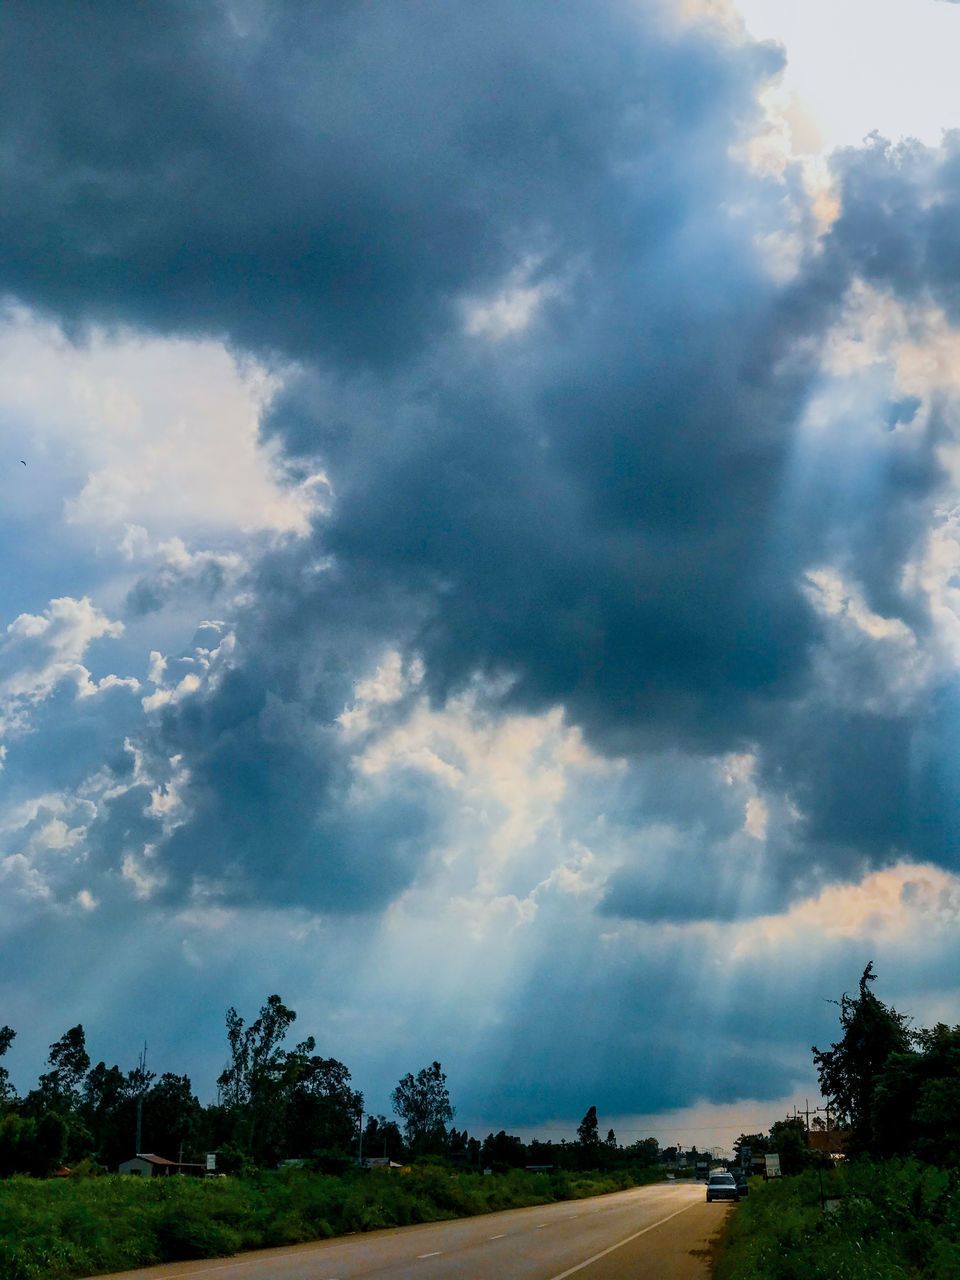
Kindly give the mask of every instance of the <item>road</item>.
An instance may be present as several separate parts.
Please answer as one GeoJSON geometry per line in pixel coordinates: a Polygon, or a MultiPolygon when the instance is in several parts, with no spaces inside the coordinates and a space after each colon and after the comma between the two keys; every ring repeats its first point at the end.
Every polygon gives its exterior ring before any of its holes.
{"type": "Polygon", "coordinates": [[[710,1251],[732,1206],[705,1202],[703,1183],[664,1183],[585,1200],[559,1203],[440,1223],[388,1229],[309,1244],[246,1253],[235,1257],[163,1265],[124,1273],[123,1280],[299,1280],[551,1280],[707,1280],[711,1273],[710,1251]]]}

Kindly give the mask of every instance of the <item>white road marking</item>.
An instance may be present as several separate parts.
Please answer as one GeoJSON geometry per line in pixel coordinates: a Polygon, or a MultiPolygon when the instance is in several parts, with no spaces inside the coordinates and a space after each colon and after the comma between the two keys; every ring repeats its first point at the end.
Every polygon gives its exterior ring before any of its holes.
{"type": "Polygon", "coordinates": [[[436,1256],[440,1256],[441,1251],[433,1251],[433,1252],[422,1254],[424,1255],[418,1255],[418,1259],[422,1259],[431,1257],[436,1256]]]}
{"type": "Polygon", "coordinates": [[[656,1227],[687,1211],[701,1201],[696,1201],[691,1204],[646,1227],[574,1266],[551,1278],[551,1280],[562,1280],[582,1270],[596,1261],[645,1234],[656,1227]]]}

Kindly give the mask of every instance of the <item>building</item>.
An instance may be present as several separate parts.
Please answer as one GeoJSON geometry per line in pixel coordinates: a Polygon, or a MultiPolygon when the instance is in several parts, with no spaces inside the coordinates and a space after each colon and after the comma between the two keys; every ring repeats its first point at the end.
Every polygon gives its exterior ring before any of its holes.
{"type": "Polygon", "coordinates": [[[154,1154],[139,1154],[118,1165],[118,1173],[125,1175],[149,1177],[154,1176],[168,1176],[172,1174],[181,1174],[199,1177],[205,1176],[206,1169],[205,1165],[172,1161],[154,1154]]]}

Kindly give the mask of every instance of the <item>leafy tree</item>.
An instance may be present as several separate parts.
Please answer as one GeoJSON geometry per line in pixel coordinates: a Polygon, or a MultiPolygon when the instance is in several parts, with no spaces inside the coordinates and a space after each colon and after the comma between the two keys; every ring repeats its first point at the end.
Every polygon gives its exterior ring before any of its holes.
{"type": "Polygon", "coordinates": [[[125,1076],[117,1065],[108,1068],[102,1060],[87,1073],[83,1088],[80,1112],[91,1135],[93,1152],[98,1160],[110,1169],[133,1152],[135,1132],[135,1114],[127,1095],[125,1076]]]}
{"type": "Polygon", "coordinates": [[[434,1061],[430,1067],[421,1069],[416,1076],[409,1074],[401,1079],[391,1096],[395,1112],[403,1122],[407,1144],[415,1156],[443,1151],[446,1139],[446,1127],[453,1118],[454,1112],[446,1085],[446,1077],[439,1062],[434,1061]]]}
{"type": "Polygon", "coordinates": [[[813,1047],[814,1061],[817,1067],[822,1096],[830,1100],[839,1122],[848,1122],[851,1129],[850,1151],[861,1151],[869,1149],[871,1137],[871,1116],[874,1088],[891,1054],[909,1052],[914,1037],[908,1027],[908,1018],[880,1002],[867,986],[876,980],[871,961],[862,973],[856,998],[844,993],[839,1002],[842,1038],[825,1052],[813,1047]]]}
{"type": "Polygon", "coordinates": [[[955,1165],[960,1147],[960,1028],[937,1024],[932,1030],[922,1029],[915,1033],[916,1050],[891,1054],[876,1080],[872,1104],[871,1154],[882,1157],[914,1155],[927,1162],[939,1165],[955,1165]]]}
{"type": "Polygon", "coordinates": [[[63,1117],[50,1110],[39,1117],[18,1115],[11,1111],[0,1119],[0,1177],[6,1177],[16,1173],[27,1174],[36,1177],[45,1177],[64,1164],[67,1154],[69,1127],[63,1117]]]}
{"type": "Polygon", "coordinates": [[[315,1041],[311,1036],[286,1056],[283,1077],[285,1094],[287,1151],[304,1154],[335,1150],[354,1152],[363,1108],[363,1094],[350,1088],[351,1073],[341,1061],[314,1055],[315,1041]]]}
{"type": "Polygon", "coordinates": [[[202,1109],[198,1099],[193,1095],[190,1077],[165,1071],[143,1097],[142,1125],[143,1143],[146,1150],[177,1160],[182,1149],[185,1160],[197,1156],[196,1139],[200,1128],[202,1109]]]}
{"type": "Polygon", "coordinates": [[[377,1116],[369,1115],[363,1135],[363,1154],[369,1158],[378,1157],[398,1161],[403,1157],[403,1139],[396,1121],[388,1120],[382,1115],[377,1116]]]}
{"type": "Polygon", "coordinates": [[[279,995],[270,995],[254,1022],[245,1027],[243,1019],[232,1006],[225,1014],[230,1061],[217,1081],[221,1099],[225,1102],[235,1140],[243,1151],[269,1161],[276,1151],[278,1129],[282,1122],[281,1098],[287,1057],[280,1047],[288,1029],[296,1017],[296,1013],[284,1005],[279,995]]]}
{"type": "Polygon", "coordinates": [[[69,1030],[51,1046],[48,1058],[49,1071],[40,1076],[37,1089],[32,1091],[26,1100],[30,1114],[40,1115],[49,1110],[54,1110],[64,1115],[76,1111],[81,1101],[80,1088],[90,1064],[85,1044],[85,1034],[81,1023],[69,1030]]]}
{"type": "MultiPolygon", "coordinates": [[[[15,1090],[11,1084],[8,1070],[0,1066],[0,1108],[14,1100],[16,1095],[15,1090]]],[[[5,1055],[16,1035],[16,1031],[5,1025],[0,1028],[0,1058],[5,1055]]]]}
{"type": "Polygon", "coordinates": [[[657,1163],[661,1154],[658,1141],[653,1136],[638,1140],[625,1149],[625,1153],[630,1163],[648,1167],[657,1163]]]}
{"type": "MultiPolygon", "coordinates": [[[[48,1061],[49,1071],[39,1077],[37,1088],[29,1092],[21,1105],[21,1114],[37,1121],[37,1140],[52,1160],[62,1130],[66,1135],[65,1153],[59,1158],[75,1162],[90,1155],[93,1149],[93,1139],[85,1123],[80,1109],[82,1100],[81,1086],[90,1063],[85,1044],[83,1025],[79,1024],[69,1030],[51,1046],[48,1061]],[[54,1117],[45,1125],[40,1123],[48,1116],[54,1117]]],[[[47,1161],[38,1157],[42,1165],[47,1161]]]]}
{"type": "Polygon", "coordinates": [[[577,1132],[577,1139],[578,1151],[577,1162],[582,1169],[595,1167],[604,1162],[602,1158],[606,1153],[602,1152],[596,1106],[591,1106],[578,1127],[577,1132]]]}
{"type": "Polygon", "coordinates": [[[776,1122],[770,1127],[769,1147],[780,1156],[781,1172],[786,1175],[798,1173],[818,1162],[818,1157],[810,1151],[804,1120],[795,1117],[776,1122]]]}
{"type": "Polygon", "coordinates": [[[508,1134],[502,1129],[495,1135],[490,1133],[482,1144],[481,1155],[484,1165],[493,1168],[495,1171],[521,1167],[527,1163],[527,1150],[521,1139],[517,1136],[508,1134]]]}
{"type": "Polygon", "coordinates": [[[528,1145],[527,1150],[528,1163],[535,1165],[553,1165],[559,1163],[558,1149],[552,1141],[548,1140],[533,1139],[528,1145]]]}
{"type": "Polygon", "coordinates": [[[599,1130],[596,1106],[591,1106],[578,1127],[577,1132],[578,1140],[584,1147],[595,1148],[599,1143],[599,1130]]]}

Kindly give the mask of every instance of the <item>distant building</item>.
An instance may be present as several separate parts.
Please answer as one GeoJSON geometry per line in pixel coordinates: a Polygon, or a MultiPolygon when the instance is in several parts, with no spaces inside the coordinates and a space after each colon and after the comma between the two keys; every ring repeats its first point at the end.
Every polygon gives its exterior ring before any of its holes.
{"type": "Polygon", "coordinates": [[[172,1174],[181,1174],[190,1176],[203,1177],[206,1172],[206,1165],[172,1161],[154,1154],[139,1154],[117,1165],[119,1174],[125,1175],[149,1177],[154,1176],[168,1176],[172,1174]]]}

